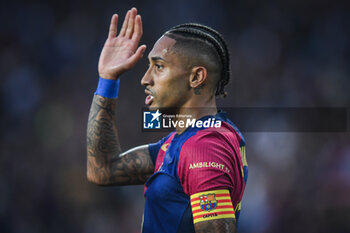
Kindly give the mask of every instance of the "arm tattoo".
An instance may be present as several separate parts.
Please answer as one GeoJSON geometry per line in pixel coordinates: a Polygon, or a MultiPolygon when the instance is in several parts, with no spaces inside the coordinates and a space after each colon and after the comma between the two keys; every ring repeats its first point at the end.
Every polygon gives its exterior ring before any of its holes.
{"type": "Polygon", "coordinates": [[[195,232],[198,233],[235,233],[236,231],[236,223],[235,219],[231,218],[225,218],[223,219],[218,219],[201,222],[195,224],[195,232]]]}
{"type": "Polygon", "coordinates": [[[117,132],[115,115],[116,99],[110,99],[95,95],[92,104],[90,111],[87,130],[87,163],[87,174],[88,180],[94,183],[102,185],[111,185],[115,184],[119,185],[138,184],[143,184],[153,172],[154,166],[149,154],[148,147],[147,145],[138,147],[121,154],[121,149],[117,132]]]}

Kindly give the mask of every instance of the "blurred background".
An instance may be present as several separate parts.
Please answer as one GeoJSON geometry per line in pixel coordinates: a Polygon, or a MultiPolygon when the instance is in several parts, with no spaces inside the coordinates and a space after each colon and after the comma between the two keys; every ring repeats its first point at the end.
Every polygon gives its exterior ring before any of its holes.
{"type": "MultiPolygon", "coordinates": [[[[347,1],[328,0],[245,1],[202,0],[152,1],[148,0],[80,1],[2,1],[0,11],[1,135],[0,154],[0,232],[27,233],[55,232],[112,233],[139,233],[144,202],[142,186],[112,187],[99,187],[88,183],[86,179],[86,125],[91,102],[98,80],[97,66],[99,55],[107,35],[111,15],[118,12],[123,18],[127,10],[133,6],[137,7],[143,19],[144,35],[141,42],[148,45],[147,54],[157,39],[170,27],[184,22],[197,22],[209,25],[221,32],[227,41],[231,54],[232,79],[227,89],[229,96],[217,102],[222,107],[345,107],[349,109],[350,101],[350,62],[350,22],[349,5],[347,1]]],[[[239,228],[242,233],[259,232],[350,232],[350,139],[348,131],[343,133],[253,132],[245,133],[249,168],[248,182],[243,200],[239,228]]],[[[144,58],[137,66],[122,77],[119,97],[118,120],[123,150],[139,145],[156,141],[165,134],[141,132],[141,109],[144,105],[145,95],[140,82],[149,62],[144,58]]]]}

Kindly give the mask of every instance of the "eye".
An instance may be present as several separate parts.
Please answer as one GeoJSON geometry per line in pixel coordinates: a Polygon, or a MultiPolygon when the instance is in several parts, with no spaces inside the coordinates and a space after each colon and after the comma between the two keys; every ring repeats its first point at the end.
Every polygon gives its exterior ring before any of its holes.
{"type": "Polygon", "coordinates": [[[159,64],[155,64],[156,69],[160,71],[161,70],[165,67],[164,66],[159,64]]]}

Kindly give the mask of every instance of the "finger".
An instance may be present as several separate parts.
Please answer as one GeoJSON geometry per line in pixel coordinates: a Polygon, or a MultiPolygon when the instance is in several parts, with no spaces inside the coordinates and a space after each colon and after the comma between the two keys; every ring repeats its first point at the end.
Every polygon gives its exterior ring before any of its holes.
{"type": "Polygon", "coordinates": [[[124,36],[125,34],[128,21],[129,20],[130,10],[129,10],[126,15],[124,19],[124,21],[121,29],[119,35],[124,36]]]}
{"type": "Polygon", "coordinates": [[[129,59],[129,64],[132,66],[134,66],[138,60],[140,60],[143,56],[146,49],[146,45],[141,45],[136,51],[129,59]]]}
{"type": "Polygon", "coordinates": [[[137,12],[136,8],[132,8],[131,10],[129,19],[127,28],[125,36],[130,39],[133,32],[134,27],[134,23],[137,12]]]}
{"type": "Polygon", "coordinates": [[[111,21],[109,31],[108,38],[112,38],[116,36],[117,35],[117,31],[118,15],[116,14],[114,14],[111,19],[111,21]]]}
{"type": "Polygon", "coordinates": [[[137,43],[140,39],[143,33],[142,24],[142,20],[140,15],[137,15],[135,19],[135,25],[134,32],[132,36],[132,40],[137,41],[137,43]]]}

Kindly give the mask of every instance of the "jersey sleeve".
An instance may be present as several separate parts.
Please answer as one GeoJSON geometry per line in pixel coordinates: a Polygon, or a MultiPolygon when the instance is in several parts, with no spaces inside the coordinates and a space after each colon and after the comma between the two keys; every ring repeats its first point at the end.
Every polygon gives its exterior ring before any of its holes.
{"type": "Polygon", "coordinates": [[[242,192],[243,186],[243,180],[241,171],[242,163],[240,159],[239,144],[236,134],[231,133],[227,134],[220,132],[211,131],[207,132],[199,132],[186,141],[183,146],[180,154],[180,158],[178,168],[178,172],[179,178],[185,193],[189,196],[210,190],[229,190],[232,197],[239,197],[242,192]]]}
{"type": "Polygon", "coordinates": [[[156,164],[156,160],[158,155],[158,153],[162,145],[171,135],[170,133],[169,135],[163,138],[157,142],[155,143],[148,144],[149,153],[153,162],[153,164],[156,164]]]}

